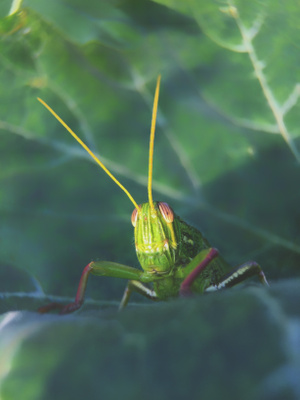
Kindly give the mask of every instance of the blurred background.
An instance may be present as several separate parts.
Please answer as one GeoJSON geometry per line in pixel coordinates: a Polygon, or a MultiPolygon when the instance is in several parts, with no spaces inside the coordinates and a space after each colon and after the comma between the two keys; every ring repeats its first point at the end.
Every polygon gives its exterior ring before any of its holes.
{"type": "MultiPolygon", "coordinates": [[[[44,295],[74,297],[83,267],[92,260],[108,260],[138,267],[130,218],[133,206],[124,194],[36,99],[40,97],[49,104],[99,157],[139,203],[147,201],[148,148],[152,105],[157,75],[162,75],[154,155],[154,199],[169,203],[181,218],[198,228],[233,266],[253,258],[260,263],[269,280],[275,284],[285,278],[296,278],[300,276],[299,209],[300,193],[299,62],[299,7],[289,0],[282,4],[278,2],[220,1],[151,1],[125,0],[121,1],[37,0],[14,2],[3,0],[0,5],[0,136],[0,216],[0,290],[3,294],[2,311],[35,309],[44,302],[44,295]]],[[[121,298],[126,282],[116,279],[93,277],[88,283],[87,298],[115,302],[121,298]]],[[[133,301],[144,302],[138,295],[133,301]]]]}
{"type": "MultiPolygon", "coordinates": [[[[36,100],[37,95],[45,100],[93,150],[126,187],[138,203],[146,201],[148,146],[152,104],[157,74],[162,76],[154,160],[154,198],[171,204],[178,215],[201,230],[213,245],[233,264],[256,258],[271,280],[299,274],[300,247],[299,242],[299,173],[300,149],[297,139],[299,135],[299,45],[295,38],[298,31],[295,16],[278,5],[236,3],[238,7],[207,2],[185,5],[175,1],[168,7],[157,2],[122,1],[117,2],[45,1],[26,1],[17,13],[5,17],[11,2],[2,3],[1,78],[1,174],[0,203],[2,218],[0,230],[0,257],[2,262],[27,272],[50,294],[73,295],[82,269],[90,260],[105,259],[137,266],[130,218],[133,207],[124,194],[103,172],[55,119],[36,100]]],[[[95,278],[96,297],[104,299],[119,297],[125,282],[101,283],[95,278]]]]}

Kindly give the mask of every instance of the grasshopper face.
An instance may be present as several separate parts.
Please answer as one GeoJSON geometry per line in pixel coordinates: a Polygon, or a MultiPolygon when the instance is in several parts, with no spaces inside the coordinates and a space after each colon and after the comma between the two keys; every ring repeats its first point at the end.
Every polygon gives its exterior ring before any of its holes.
{"type": "Polygon", "coordinates": [[[163,202],[154,202],[152,208],[149,202],[139,205],[139,212],[136,208],[132,214],[131,220],[134,227],[135,243],[137,256],[142,267],[145,271],[157,274],[165,273],[169,272],[174,265],[177,252],[177,245],[175,229],[176,229],[176,220],[174,217],[174,212],[168,204],[163,202]]]}

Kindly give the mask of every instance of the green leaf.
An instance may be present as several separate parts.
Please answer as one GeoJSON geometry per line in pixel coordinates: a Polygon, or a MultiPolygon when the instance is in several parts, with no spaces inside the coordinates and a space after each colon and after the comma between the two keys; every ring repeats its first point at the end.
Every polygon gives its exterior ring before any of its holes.
{"type": "Polygon", "coordinates": [[[107,398],[137,399],[199,397],[205,400],[213,398],[249,399],[294,398],[299,392],[299,381],[293,383],[287,373],[299,374],[299,349],[292,338],[299,336],[299,309],[290,307],[294,303],[299,304],[299,280],[275,286],[269,294],[262,287],[228,291],[212,295],[145,306],[130,306],[125,312],[116,314],[115,308],[98,311],[93,311],[62,317],[51,315],[42,316],[27,312],[6,313],[0,323],[1,335],[0,347],[1,355],[1,398],[8,400],[18,397],[18,393],[22,389],[22,399],[62,399],[70,397],[80,399],[88,394],[90,399],[107,398]]]}

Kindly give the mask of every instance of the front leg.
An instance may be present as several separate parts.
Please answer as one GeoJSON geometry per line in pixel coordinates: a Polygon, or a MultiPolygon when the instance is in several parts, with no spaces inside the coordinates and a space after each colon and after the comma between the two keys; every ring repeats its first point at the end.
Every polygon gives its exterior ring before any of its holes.
{"type": "Polygon", "coordinates": [[[78,309],[82,306],[87,285],[88,278],[90,274],[101,276],[113,277],[137,281],[142,279],[147,281],[147,276],[143,271],[121,264],[105,261],[90,262],[84,269],[82,273],[75,299],[72,303],[65,305],[57,303],[51,303],[38,309],[39,313],[45,313],[55,309],[59,309],[61,314],[71,313],[78,309]]]}

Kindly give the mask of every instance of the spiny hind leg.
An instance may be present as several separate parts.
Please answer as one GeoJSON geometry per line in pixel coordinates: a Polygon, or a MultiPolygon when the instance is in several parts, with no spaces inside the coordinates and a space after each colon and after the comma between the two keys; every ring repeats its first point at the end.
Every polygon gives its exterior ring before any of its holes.
{"type": "Polygon", "coordinates": [[[139,281],[135,280],[130,280],[127,285],[126,289],[125,289],[123,297],[119,306],[119,311],[123,310],[126,306],[127,305],[132,292],[136,292],[152,300],[159,300],[155,291],[149,288],[139,281]]]}
{"type": "Polygon", "coordinates": [[[264,273],[259,264],[254,261],[249,261],[235,268],[227,274],[223,276],[217,284],[209,286],[205,291],[207,292],[219,290],[224,288],[228,288],[233,286],[244,281],[249,278],[257,276],[262,284],[269,286],[266,278],[264,273]]]}

